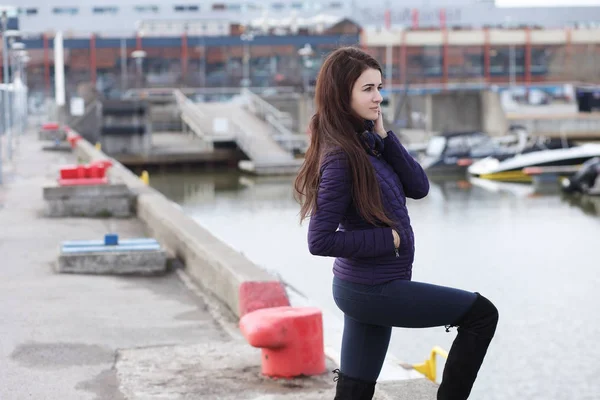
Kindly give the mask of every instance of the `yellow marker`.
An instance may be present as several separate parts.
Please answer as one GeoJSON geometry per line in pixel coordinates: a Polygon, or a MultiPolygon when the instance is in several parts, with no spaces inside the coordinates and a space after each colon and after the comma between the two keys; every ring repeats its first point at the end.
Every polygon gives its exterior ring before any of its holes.
{"type": "Polygon", "coordinates": [[[142,172],[140,178],[144,184],[149,185],[149,173],[145,170],[143,171],[142,172]]]}
{"type": "Polygon", "coordinates": [[[448,353],[439,346],[435,346],[431,351],[430,358],[423,363],[413,365],[413,368],[419,372],[425,375],[425,377],[434,382],[436,381],[437,374],[436,361],[436,355],[439,355],[447,359],[448,353]]]}
{"type": "Polygon", "coordinates": [[[101,151],[101,144],[100,142],[96,142],[95,146],[96,150],[101,151]]]}

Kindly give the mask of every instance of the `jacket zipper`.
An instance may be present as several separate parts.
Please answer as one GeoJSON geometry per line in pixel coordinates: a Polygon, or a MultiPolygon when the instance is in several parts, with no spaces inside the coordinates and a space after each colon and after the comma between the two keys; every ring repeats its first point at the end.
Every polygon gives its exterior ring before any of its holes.
{"type": "Polygon", "coordinates": [[[399,257],[399,253],[398,248],[393,249],[395,250],[395,254],[398,259],[399,257]]]}

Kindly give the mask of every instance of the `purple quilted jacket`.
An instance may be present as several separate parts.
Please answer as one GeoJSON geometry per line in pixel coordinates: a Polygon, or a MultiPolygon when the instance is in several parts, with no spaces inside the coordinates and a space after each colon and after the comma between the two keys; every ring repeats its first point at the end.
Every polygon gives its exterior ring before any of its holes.
{"type": "Polygon", "coordinates": [[[380,157],[369,155],[379,183],[383,205],[387,214],[394,222],[401,239],[401,246],[396,251],[393,240],[392,227],[377,227],[368,223],[361,217],[352,201],[351,188],[352,182],[347,157],[342,151],[332,152],[324,160],[321,166],[321,176],[317,198],[317,209],[310,218],[308,237],[309,251],[314,255],[336,257],[333,268],[333,274],[341,279],[363,284],[373,285],[396,279],[410,280],[414,255],[414,236],[406,205],[406,197],[417,199],[425,197],[429,190],[429,183],[426,175],[422,168],[404,148],[394,133],[390,131],[383,141],[384,147],[380,157]]]}

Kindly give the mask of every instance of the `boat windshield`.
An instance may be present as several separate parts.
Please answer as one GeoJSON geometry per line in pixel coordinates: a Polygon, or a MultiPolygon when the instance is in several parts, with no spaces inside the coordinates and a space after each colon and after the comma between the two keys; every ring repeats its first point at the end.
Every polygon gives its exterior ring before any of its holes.
{"type": "Polygon", "coordinates": [[[426,155],[434,157],[439,156],[443,153],[446,143],[446,138],[445,138],[441,136],[434,136],[429,140],[428,145],[426,151],[426,155]]]}

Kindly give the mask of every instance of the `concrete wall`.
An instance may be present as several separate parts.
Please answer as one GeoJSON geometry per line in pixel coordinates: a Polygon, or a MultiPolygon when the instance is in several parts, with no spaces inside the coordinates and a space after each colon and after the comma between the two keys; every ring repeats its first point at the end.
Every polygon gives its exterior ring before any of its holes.
{"type": "Polygon", "coordinates": [[[475,92],[450,92],[431,95],[431,102],[429,116],[431,122],[430,129],[436,131],[467,131],[478,130],[482,128],[482,108],[479,93],[475,92]]]}
{"type": "MultiPolygon", "coordinates": [[[[505,135],[508,130],[508,122],[501,104],[498,93],[490,91],[452,91],[445,93],[418,95],[412,95],[405,98],[403,94],[394,94],[392,99],[390,112],[396,113],[394,121],[403,121],[408,125],[396,126],[392,123],[387,123],[386,126],[400,134],[406,129],[424,130],[431,132],[454,131],[470,131],[481,130],[493,136],[505,135]]],[[[294,119],[297,132],[306,133],[310,119],[314,113],[314,102],[312,98],[308,99],[298,96],[283,95],[276,97],[262,97],[268,102],[279,110],[289,112],[294,119]]]]}
{"type": "Polygon", "coordinates": [[[414,129],[424,129],[431,132],[456,131],[483,131],[493,136],[498,136],[506,134],[508,130],[508,121],[500,101],[498,93],[490,91],[466,91],[462,92],[456,91],[424,95],[413,95],[406,99],[405,103],[396,118],[409,122],[408,126],[414,129]],[[422,115],[423,120],[416,120],[410,117],[413,112],[422,115]]]}
{"type": "MultiPolygon", "coordinates": [[[[179,206],[154,189],[146,185],[135,175],[113,159],[114,166],[109,170],[109,178],[125,183],[132,191],[136,197],[135,204],[138,218],[146,225],[149,234],[158,240],[170,254],[179,258],[185,264],[187,273],[201,286],[205,288],[228,307],[236,316],[240,316],[238,291],[241,284],[247,281],[277,281],[278,279],[254,264],[240,253],[223,243],[185,214],[179,206]]],[[[77,156],[87,161],[107,159],[105,154],[97,150],[88,142],[80,139],[75,150],[77,156]]]]}

